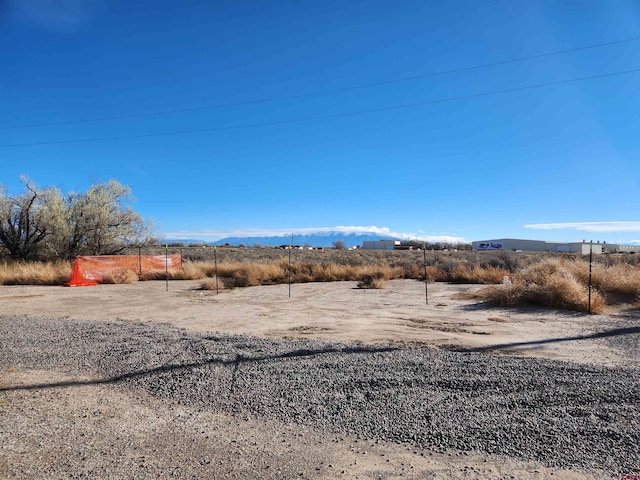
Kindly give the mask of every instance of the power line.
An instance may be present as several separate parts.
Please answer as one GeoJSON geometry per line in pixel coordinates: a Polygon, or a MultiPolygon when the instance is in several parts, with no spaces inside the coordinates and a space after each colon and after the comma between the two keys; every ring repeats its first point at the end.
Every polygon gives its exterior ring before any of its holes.
{"type": "Polygon", "coordinates": [[[167,132],[159,132],[146,134],[91,138],[14,144],[0,144],[0,147],[12,147],[35,146],[116,140],[145,138],[167,136],[172,136],[238,129],[273,126],[353,116],[365,114],[404,109],[476,98],[492,96],[520,91],[567,84],[582,81],[631,74],[640,72],[640,68],[629,70],[597,75],[537,84],[487,92],[433,100],[408,104],[403,104],[358,111],[314,116],[302,118],[259,123],[179,131],[167,132]]]}
{"type": "Polygon", "coordinates": [[[640,36],[620,40],[546,53],[533,55],[490,63],[431,73],[372,83],[334,89],[316,91],[293,95],[223,104],[210,105],[188,108],[141,113],[131,113],[111,116],[53,122],[0,126],[0,130],[19,129],[94,122],[174,114],[225,108],[268,103],[325,95],[395,84],[439,76],[469,71],[514,63],[580,51],[610,46],[618,44],[627,43],[640,40],[640,36]]]}

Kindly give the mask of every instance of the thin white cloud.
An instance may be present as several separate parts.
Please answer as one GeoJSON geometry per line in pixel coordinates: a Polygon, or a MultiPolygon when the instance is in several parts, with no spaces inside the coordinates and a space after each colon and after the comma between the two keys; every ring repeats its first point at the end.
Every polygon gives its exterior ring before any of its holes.
{"type": "Polygon", "coordinates": [[[613,222],[576,222],[558,223],[534,224],[524,225],[524,228],[540,230],[554,230],[567,229],[591,232],[640,232],[640,221],[617,221],[613,222]]]}
{"type": "Polygon", "coordinates": [[[451,235],[425,235],[422,231],[420,234],[396,232],[391,231],[389,228],[372,226],[337,226],[333,227],[302,228],[280,229],[244,229],[200,230],[184,230],[168,232],[164,232],[162,236],[168,238],[179,240],[190,239],[206,240],[213,241],[228,237],[252,237],[275,236],[289,237],[291,235],[304,235],[329,234],[335,232],[345,234],[375,234],[392,238],[409,239],[430,242],[464,243],[466,240],[462,237],[451,235]]]}

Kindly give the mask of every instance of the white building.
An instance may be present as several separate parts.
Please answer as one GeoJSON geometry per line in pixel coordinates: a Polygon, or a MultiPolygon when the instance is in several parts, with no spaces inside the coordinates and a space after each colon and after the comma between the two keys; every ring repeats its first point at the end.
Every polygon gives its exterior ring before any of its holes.
{"type": "Polygon", "coordinates": [[[640,245],[633,245],[615,244],[603,243],[603,251],[606,253],[640,253],[640,245]]]}
{"type": "Polygon", "coordinates": [[[565,252],[572,253],[589,254],[592,248],[593,254],[603,254],[603,247],[609,247],[609,244],[597,242],[592,244],[588,242],[550,242],[538,240],[512,239],[505,239],[482,240],[472,242],[472,249],[475,251],[521,251],[544,252],[565,252]]]}
{"type": "Polygon", "coordinates": [[[363,241],[363,250],[394,250],[396,246],[400,246],[400,240],[378,240],[376,241],[363,241]]]}

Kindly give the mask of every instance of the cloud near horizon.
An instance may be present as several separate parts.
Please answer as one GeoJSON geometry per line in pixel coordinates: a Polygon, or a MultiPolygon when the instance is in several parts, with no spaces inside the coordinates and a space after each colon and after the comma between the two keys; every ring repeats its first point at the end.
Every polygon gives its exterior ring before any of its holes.
{"type": "Polygon", "coordinates": [[[559,223],[537,224],[532,224],[524,225],[524,227],[529,229],[544,230],[568,229],[591,232],[640,232],[640,221],[615,221],[613,222],[575,222],[559,223]]]}
{"type": "Polygon", "coordinates": [[[281,229],[240,229],[218,230],[185,230],[169,232],[163,232],[162,237],[179,240],[187,239],[215,241],[228,237],[248,237],[277,236],[288,237],[291,235],[307,235],[336,233],[349,234],[373,234],[403,239],[407,239],[431,242],[466,243],[466,240],[462,237],[451,235],[431,235],[395,232],[392,232],[389,228],[372,226],[338,226],[334,227],[303,228],[281,229]]]}

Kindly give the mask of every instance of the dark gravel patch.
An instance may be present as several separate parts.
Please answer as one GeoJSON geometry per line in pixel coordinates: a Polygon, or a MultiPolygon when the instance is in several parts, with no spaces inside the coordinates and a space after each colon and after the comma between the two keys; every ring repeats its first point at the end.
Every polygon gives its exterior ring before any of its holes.
{"type": "Polygon", "coordinates": [[[625,335],[618,335],[607,337],[607,341],[611,347],[621,350],[631,360],[637,360],[640,356],[640,316],[636,310],[626,315],[620,315],[617,323],[612,326],[612,328],[627,331],[625,335]]]}
{"type": "MultiPolygon", "coordinates": [[[[640,373],[637,368],[609,368],[548,360],[445,351],[427,348],[398,349],[387,346],[367,346],[308,341],[267,340],[255,337],[191,333],[165,325],[116,322],[82,322],[49,318],[1,317],[0,322],[0,368],[48,369],[98,377],[97,383],[121,383],[188,406],[302,424],[340,433],[415,445],[442,451],[452,448],[468,452],[484,452],[540,461],[549,467],[586,467],[626,473],[640,471],[640,373]]],[[[42,385],[32,388],[54,388],[75,385],[71,383],[42,385]]]]}

